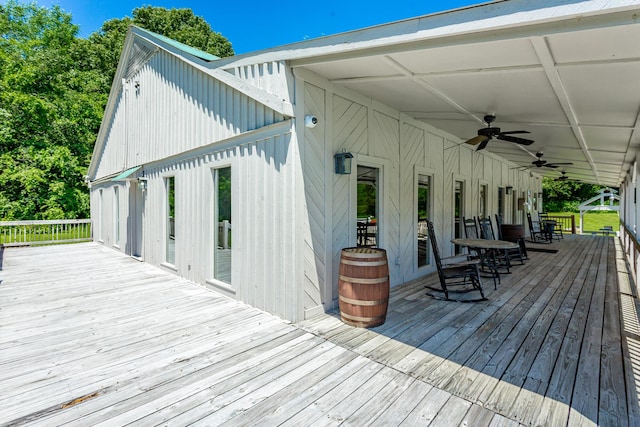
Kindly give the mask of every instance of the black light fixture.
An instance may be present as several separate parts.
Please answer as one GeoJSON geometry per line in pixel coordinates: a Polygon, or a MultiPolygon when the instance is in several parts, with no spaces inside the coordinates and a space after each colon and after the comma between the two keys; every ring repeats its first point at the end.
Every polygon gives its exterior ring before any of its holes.
{"type": "Polygon", "coordinates": [[[146,191],[148,186],[147,183],[147,179],[143,177],[139,177],[137,181],[138,187],[142,192],[146,191]]]}
{"type": "Polygon", "coordinates": [[[352,164],[353,155],[351,153],[342,151],[344,152],[334,154],[335,172],[337,174],[351,174],[352,164]]]}
{"type": "Polygon", "coordinates": [[[147,178],[145,178],[145,173],[144,168],[141,173],[141,176],[137,178],[138,189],[139,189],[143,192],[145,192],[147,190],[147,186],[148,182],[147,183],[147,178]]]}
{"type": "Polygon", "coordinates": [[[506,186],[506,193],[507,195],[511,195],[512,193],[513,187],[511,186],[506,186]]]}
{"type": "Polygon", "coordinates": [[[541,192],[538,193],[538,198],[542,198],[543,197],[543,193],[541,192]]]}

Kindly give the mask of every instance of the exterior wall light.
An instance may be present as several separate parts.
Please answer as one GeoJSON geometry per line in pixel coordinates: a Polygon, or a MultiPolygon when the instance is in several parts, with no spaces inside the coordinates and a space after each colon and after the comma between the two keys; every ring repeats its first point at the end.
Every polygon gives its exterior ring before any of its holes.
{"type": "Polygon", "coordinates": [[[507,186],[505,190],[507,195],[511,195],[512,193],[513,187],[511,186],[507,186]]]}
{"type": "Polygon", "coordinates": [[[342,175],[347,174],[345,175],[351,174],[352,164],[353,155],[348,152],[343,152],[334,154],[335,168],[335,173],[342,175]]]}
{"type": "Polygon", "coordinates": [[[138,178],[138,189],[139,189],[144,192],[145,191],[147,190],[147,179],[143,177],[139,177],[141,178],[138,178]]]}

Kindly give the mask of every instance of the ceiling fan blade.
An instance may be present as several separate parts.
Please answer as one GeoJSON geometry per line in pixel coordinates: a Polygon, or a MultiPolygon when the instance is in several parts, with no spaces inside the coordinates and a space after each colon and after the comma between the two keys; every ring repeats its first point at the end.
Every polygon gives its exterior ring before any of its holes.
{"type": "Polygon", "coordinates": [[[534,143],[534,141],[532,140],[501,134],[497,136],[497,139],[515,143],[523,145],[530,145],[534,143]]]}
{"type": "Polygon", "coordinates": [[[550,164],[546,164],[542,165],[542,166],[555,169],[556,167],[557,169],[558,165],[549,163],[550,164]]]}
{"type": "Polygon", "coordinates": [[[554,162],[552,163],[547,164],[549,165],[559,166],[564,165],[573,165],[573,163],[569,162],[560,163],[556,162],[554,162]]]}
{"type": "Polygon", "coordinates": [[[515,131],[509,131],[501,132],[502,135],[517,134],[527,134],[531,132],[524,130],[517,130],[515,131]]]}
{"type": "Polygon", "coordinates": [[[483,142],[488,141],[489,137],[483,135],[479,135],[470,139],[465,142],[466,144],[475,145],[479,144],[483,142]]]}
{"type": "Polygon", "coordinates": [[[478,147],[476,150],[476,151],[483,150],[487,145],[491,138],[486,138],[478,147]]]}

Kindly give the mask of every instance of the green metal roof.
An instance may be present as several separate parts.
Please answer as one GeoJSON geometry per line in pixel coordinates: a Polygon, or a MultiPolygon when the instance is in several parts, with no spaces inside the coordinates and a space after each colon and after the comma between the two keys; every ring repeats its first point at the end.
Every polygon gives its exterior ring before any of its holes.
{"type": "Polygon", "coordinates": [[[205,52],[159,34],[137,27],[140,30],[147,33],[180,50],[187,53],[206,61],[212,61],[220,59],[218,56],[205,52]]]}
{"type": "Polygon", "coordinates": [[[131,175],[143,166],[135,166],[137,167],[130,168],[123,172],[119,175],[112,179],[112,181],[124,181],[131,175]]]}

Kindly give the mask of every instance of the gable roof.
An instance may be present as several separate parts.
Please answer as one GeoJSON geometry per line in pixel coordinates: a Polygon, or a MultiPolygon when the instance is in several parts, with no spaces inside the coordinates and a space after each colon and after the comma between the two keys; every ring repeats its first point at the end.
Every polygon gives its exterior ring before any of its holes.
{"type": "Polygon", "coordinates": [[[208,53],[167,37],[144,29],[139,27],[135,27],[140,33],[144,33],[148,36],[155,39],[160,40],[168,45],[172,46],[181,51],[188,54],[201,59],[205,61],[212,61],[220,59],[218,56],[208,53]]]}
{"type": "Polygon", "coordinates": [[[293,106],[288,102],[249,83],[222,69],[208,67],[207,64],[211,61],[219,60],[214,56],[149,31],[130,25],[124,44],[118,65],[94,148],[88,172],[90,179],[94,177],[97,167],[98,155],[103,150],[108,130],[118,99],[118,94],[123,90],[123,82],[129,79],[161,49],[193,67],[257,102],[286,117],[294,117],[293,106]]]}

